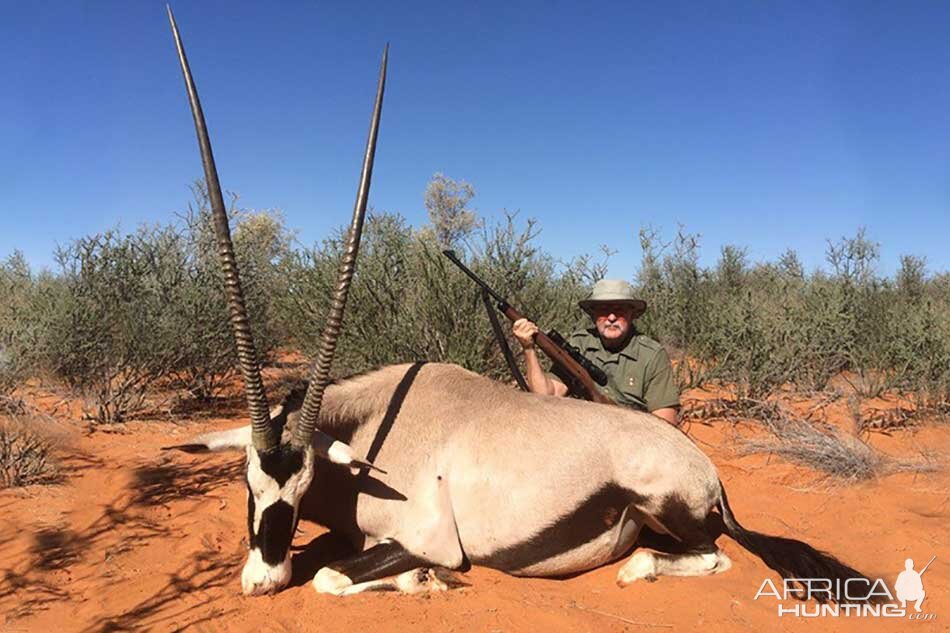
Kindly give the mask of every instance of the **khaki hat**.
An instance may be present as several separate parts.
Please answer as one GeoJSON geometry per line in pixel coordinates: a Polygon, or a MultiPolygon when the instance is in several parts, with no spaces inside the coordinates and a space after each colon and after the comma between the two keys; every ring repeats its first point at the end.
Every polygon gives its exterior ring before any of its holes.
{"type": "Polygon", "coordinates": [[[625,304],[632,308],[633,313],[631,318],[635,319],[645,312],[647,305],[645,301],[635,298],[633,286],[624,280],[610,280],[604,279],[596,282],[589,297],[579,302],[578,306],[590,315],[593,304],[604,302],[625,304]]]}

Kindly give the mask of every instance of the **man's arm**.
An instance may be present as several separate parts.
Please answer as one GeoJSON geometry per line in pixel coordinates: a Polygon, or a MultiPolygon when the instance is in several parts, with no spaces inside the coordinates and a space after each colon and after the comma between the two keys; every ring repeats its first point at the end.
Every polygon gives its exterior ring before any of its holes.
{"type": "Polygon", "coordinates": [[[552,377],[544,371],[538,358],[534,342],[534,335],[539,331],[537,326],[532,322],[526,319],[519,319],[513,323],[513,333],[523,348],[526,368],[525,378],[532,393],[562,397],[567,394],[568,388],[563,382],[552,377]]]}
{"type": "Polygon", "coordinates": [[[647,370],[647,382],[644,394],[647,406],[651,408],[651,413],[675,426],[678,424],[679,392],[668,355],[661,348],[656,355],[647,370]]]}
{"type": "Polygon", "coordinates": [[[678,426],[678,409],[675,407],[665,407],[651,411],[652,414],[662,419],[675,426],[678,426]]]}

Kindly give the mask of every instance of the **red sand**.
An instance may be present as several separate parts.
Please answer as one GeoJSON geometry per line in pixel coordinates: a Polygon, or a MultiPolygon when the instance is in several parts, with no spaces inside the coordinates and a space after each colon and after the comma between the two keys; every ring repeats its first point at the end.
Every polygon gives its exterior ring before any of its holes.
{"type": "MultiPolygon", "coordinates": [[[[293,585],[273,597],[243,598],[239,578],[245,550],[245,497],[242,455],[193,456],[163,453],[158,449],[205,430],[240,425],[239,417],[185,423],[133,422],[114,432],[85,433],[89,427],[67,419],[76,407],[60,406],[57,415],[69,478],[61,485],[0,491],[0,563],[5,577],[0,585],[0,631],[116,631],[120,630],[289,631],[533,631],[805,630],[838,631],[877,630],[948,630],[950,615],[950,476],[946,473],[892,476],[848,487],[816,488],[814,473],[765,456],[737,457],[732,436],[744,426],[691,424],[689,433],[716,462],[739,520],[752,529],[799,538],[893,584],[908,556],[922,564],[934,554],[938,557],[923,578],[928,595],[923,609],[937,618],[927,623],[877,618],[823,618],[818,622],[778,616],[773,598],[752,599],[764,579],[779,579],[760,561],[723,535],[719,542],[734,562],[731,570],[715,577],[669,578],[619,589],[614,581],[620,562],[565,580],[521,579],[478,567],[463,576],[470,587],[416,598],[387,593],[338,598],[315,594],[308,581],[319,566],[332,559],[339,545],[318,526],[301,523],[295,546],[312,545],[295,553],[293,585]]],[[[916,430],[872,435],[872,444],[888,454],[913,456],[923,449],[946,453],[950,440],[950,427],[925,423],[916,430]]],[[[827,414],[841,422],[847,410],[839,401],[827,414]]],[[[54,398],[31,397],[50,412],[54,398]]]]}

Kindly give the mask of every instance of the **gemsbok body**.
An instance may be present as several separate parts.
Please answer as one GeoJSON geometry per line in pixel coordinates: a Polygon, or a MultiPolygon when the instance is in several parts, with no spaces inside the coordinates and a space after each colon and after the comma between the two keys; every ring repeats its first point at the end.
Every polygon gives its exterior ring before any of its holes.
{"type": "MultiPolygon", "coordinates": [[[[332,383],[325,392],[313,451],[328,458],[315,460],[311,484],[300,499],[298,517],[324,525],[347,539],[360,554],[318,571],[313,585],[321,592],[342,593],[393,587],[411,591],[444,587],[428,568],[458,569],[474,563],[516,575],[557,576],[584,571],[616,560],[630,551],[641,535],[664,552],[639,548],[617,574],[620,586],[665,575],[699,575],[719,573],[731,567],[729,559],[715,544],[723,530],[785,576],[858,578],[859,573],[805,544],[746,531],[735,521],[713,464],[686,435],[655,416],[619,407],[521,392],[451,364],[417,363],[390,366],[332,383]],[[353,455],[363,456],[386,474],[359,466],[353,455]],[[405,576],[385,583],[377,580],[404,572],[405,576]]],[[[286,565],[289,540],[271,526],[264,496],[255,499],[251,471],[258,460],[248,448],[251,541],[264,555],[252,554],[244,579],[247,594],[276,590],[259,563],[286,565]]],[[[250,427],[200,435],[182,450],[245,450],[250,440],[250,427]]],[[[303,392],[296,390],[270,413],[289,437],[299,415],[303,392]]],[[[291,520],[288,511],[277,520],[291,520]]],[[[289,567],[279,576],[289,579],[289,567]]]]}
{"type": "Polygon", "coordinates": [[[177,27],[168,11],[196,127],[228,297],[228,305],[251,418],[250,426],[201,436],[177,448],[188,451],[245,450],[250,552],[241,577],[245,594],[273,593],[286,585],[291,577],[290,545],[299,519],[314,520],[347,537],[358,553],[318,570],[312,582],[318,591],[340,595],[371,589],[392,589],[409,592],[445,589],[450,581],[441,571],[483,564],[515,575],[558,576],[584,571],[622,557],[644,540],[655,549],[637,548],[618,573],[619,585],[666,575],[700,575],[724,572],[731,563],[715,542],[723,531],[786,578],[866,579],[854,569],[800,541],[746,531],[734,518],[714,466],[686,435],[653,415],[602,404],[523,393],[453,365],[426,363],[389,366],[330,384],[330,370],[357,255],[369,189],[385,84],[388,49],[384,52],[357,199],[321,344],[307,387],[292,393],[275,410],[268,409],[206,125],[177,27]]]}

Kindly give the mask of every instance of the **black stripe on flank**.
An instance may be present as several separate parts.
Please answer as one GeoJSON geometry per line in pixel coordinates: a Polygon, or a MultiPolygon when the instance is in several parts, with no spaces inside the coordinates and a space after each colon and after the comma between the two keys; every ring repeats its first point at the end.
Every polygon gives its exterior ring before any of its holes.
{"type": "Polygon", "coordinates": [[[278,500],[269,506],[263,511],[258,532],[252,539],[251,544],[252,548],[256,547],[260,549],[264,562],[272,566],[281,563],[286,556],[291,543],[294,531],[294,508],[283,500],[278,500]]]}
{"type": "Polygon", "coordinates": [[[645,498],[612,482],[603,486],[574,509],[563,515],[551,524],[522,542],[499,550],[473,562],[504,571],[518,571],[576,549],[612,529],[626,507],[632,504],[642,503],[645,498]]]}
{"type": "MultiPolygon", "coordinates": [[[[392,428],[407,395],[419,372],[427,362],[421,361],[412,364],[402,378],[395,389],[376,434],[366,455],[366,460],[371,463],[375,461],[388,435],[392,428]]],[[[364,470],[362,474],[366,475],[369,471],[364,470]]]]}

